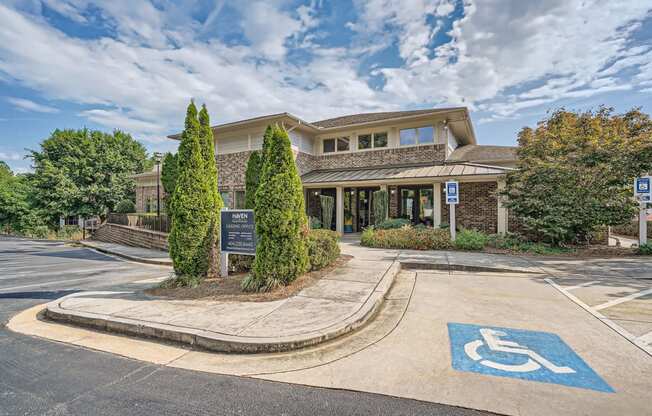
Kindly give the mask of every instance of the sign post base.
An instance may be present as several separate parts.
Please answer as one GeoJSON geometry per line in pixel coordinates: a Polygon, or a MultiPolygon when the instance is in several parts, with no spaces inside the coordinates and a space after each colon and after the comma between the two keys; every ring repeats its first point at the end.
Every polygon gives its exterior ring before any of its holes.
{"type": "Polygon", "coordinates": [[[228,253],[222,252],[220,254],[220,277],[224,278],[228,277],[228,253]]]}

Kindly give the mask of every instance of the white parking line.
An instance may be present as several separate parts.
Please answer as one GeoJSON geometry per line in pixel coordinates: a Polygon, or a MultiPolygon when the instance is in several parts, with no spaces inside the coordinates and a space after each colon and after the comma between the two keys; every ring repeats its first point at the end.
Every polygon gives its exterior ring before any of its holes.
{"type": "Polygon", "coordinates": [[[86,278],[70,279],[57,281],[33,284],[20,286],[16,286],[7,288],[0,288],[0,292],[11,291],[19,289],[23,289],[37,287],[42,287],[65,283],[94,279],[103,278],[101,277],[84,277],[86,278]]]}
{"type": "Polygon", "coordinates": [[[568,287],[564,287],[564,289],[569,291],[572,290],[585,287],[590,286],[596,283],[599,283],[599,281],[590,281],[577,285],[568,287]]]}
{"type": "Polygon", "coordinates": [[[637,340],[641,337],[637,337],[596,310],[585,303],[568,291],[554,282],[552,278],[546,278],[545,281],[552,286],[569,299],[580,307],[585,310],[603,323],[645,352],[651,356],[652,356],[652,346],[639,341],[637,340]]]}
{"type": "Polygon", "coordinates": [[[596,310],[600,310],[614,306],[622,303],[627,302],[652,293],[652,288],[646,290],[635,293],[616,299],[604,303],[593,307],[596,310]]]}
{"type": "Polygon", "coordinates": [[[652,332],[650,332],[648,333],[643,335],[637,338],[636,337],[636,342],[641,343],[647,346],[652,346],[652,332]]]}
{"type": "Polygon", "coordinates": [[[73,275],[90,272],[112,271],[119,272],[129,270],[129,267],[111,266],[103,266],[105,267],[85,268],[81,269],[77,268],[71,268],[67,270],[46,271],[42,272],[27,271],[16,273],[9,272],[6,276],[0,277],[0,280],[8,280],[23,277],[38,277],[40,278],[55,275],[73,275]]]}

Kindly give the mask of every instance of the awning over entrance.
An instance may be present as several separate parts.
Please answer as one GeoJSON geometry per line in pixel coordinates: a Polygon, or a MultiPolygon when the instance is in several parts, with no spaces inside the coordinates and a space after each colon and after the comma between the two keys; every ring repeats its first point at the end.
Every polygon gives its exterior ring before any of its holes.
{"type": "Polygon", "coordinates": [[[503,175],[513,169],[503,167],[473,164],[469,163],[459,163],[460,164],[412,165],[396,166],[381,168],[364,168],[348,169],[326,170],[317,170],[306,173],[302,177],[303,185],[314,184],[365,181],[383,181],[403,179],[420,179],[435,178],[458,177],[503,175]]]}

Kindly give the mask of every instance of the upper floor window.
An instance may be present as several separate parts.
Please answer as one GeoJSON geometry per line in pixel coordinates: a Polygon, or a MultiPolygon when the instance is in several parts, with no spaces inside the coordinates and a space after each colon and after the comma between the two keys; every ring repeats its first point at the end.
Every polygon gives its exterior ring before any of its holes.
{"type": "Polygon", "coordinates": [[[388,137],[387,132],[378,132],[378,133],[358,135],[358,149],[361,150],[375,148],[382,148],[387,147],[388,141],[388,137]]]}
{"type": "Polygon", "coordinates": [[[424,127],[405,129],[400,130],[400,145],[405,146],[423,144],[430,144],[434,143],[434,130],[432,126],[426,126],[424,127]]]}
{"type": "Polygon", "coordinates": [[[323,153],[344,152],[349,151],[350,147],[350,141],[349,137],[339,137],[337,138],[331,138],[323,140],[323,153]]]}

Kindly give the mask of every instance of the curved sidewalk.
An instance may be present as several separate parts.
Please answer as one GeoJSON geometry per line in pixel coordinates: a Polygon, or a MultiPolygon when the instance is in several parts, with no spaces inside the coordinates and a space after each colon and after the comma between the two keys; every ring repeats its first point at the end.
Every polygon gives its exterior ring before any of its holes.
{"type": "Polygon", "coordinates": [[[50,319],[107,331],[158,339],[196,346],[213,351],[247,353],[287,351],[317,344],[350,332],[363,325],[377,312],[401,267],[396,254],[382,251],[365,250],[345,265],[336,269],[312,286],[287,299],[267,302],[181,301],[146,297],[138,293],[90,294],[77,294],[62,298],[48,305],[44,314],[50,319]]]}

